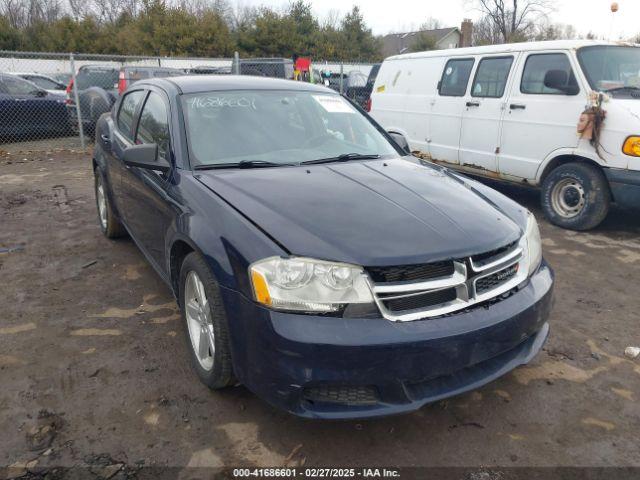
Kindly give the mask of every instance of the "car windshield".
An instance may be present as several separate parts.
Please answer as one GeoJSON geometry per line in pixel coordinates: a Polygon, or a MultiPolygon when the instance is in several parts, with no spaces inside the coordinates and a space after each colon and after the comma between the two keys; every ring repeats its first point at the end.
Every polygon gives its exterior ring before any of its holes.
{"type": "Polygon", "coordinates": [[[224,91],[183,95],[183,103],[191,161],[194,166],[203,165],[237,164],[242,161],[275,164],[298,164],[315,160],[328,159],[350,154],[350,158],[356,158],[354,154],[385,157],[397,156],[397,151],[373,124],[339,95],[305,91],[262,91],[224,91]]]}
{"type": "Polygon", "coordinates": [[[10,95],[31,95],[36,93],[40,90],[37,86],[32,83],[21,78],[15,77],[3,76],[5,77],[0,77],[0,81],[5,92],[10,95]]]}
{"type": "Polygon", "coordinates": [[[61,89],[60,85],[52,80],[44,77],[33,76],[29,76],[27,79],[35,84],[42,89],[55,90],[61,89]]]}
{"type": "Polygon", "coordinates": [[[578,52],[578,58],[592,89],[599,91],[613,91],[626,88],[631,90],[640,89],[640,47],[611,46],[582,47],[578,52]]]}

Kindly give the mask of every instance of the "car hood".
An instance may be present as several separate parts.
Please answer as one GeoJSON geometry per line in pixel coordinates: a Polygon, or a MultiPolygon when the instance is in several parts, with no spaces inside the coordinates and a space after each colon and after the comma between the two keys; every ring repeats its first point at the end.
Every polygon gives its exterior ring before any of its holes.
{"type": "Polygon", "coordinates": [[[440,167],[422,165],[401,159],[307,166],[203,171],[198,172],[199,180],[266,232],[292,254],[368,266],[422,263],[460,257],[490,251],[516,240],[522,235],[522,227],[494,201],[489,201],[486,195],[440,167]]]}

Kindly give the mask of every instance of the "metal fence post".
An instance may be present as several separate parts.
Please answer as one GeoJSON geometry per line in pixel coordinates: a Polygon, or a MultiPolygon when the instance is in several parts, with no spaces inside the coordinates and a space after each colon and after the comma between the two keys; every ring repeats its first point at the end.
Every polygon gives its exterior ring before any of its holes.
{"type": "Polygon", "coordinates": [[[340,65],[340,69],[339,88],[339,92],[342,96],[343,92],[343,81],[344,65],[344,61],[341,61],[340,65]]]}
{"type": "Polygon", "coordinates": [[[70,62],[71,74],[73,85],[72,89],[76,108],[78,124],[78,128],[81,144],[82,149],[86,148],[84,135],[80,105],[79,101],[78,88],[76,81],[76,72],[73,53],[70,53],[70,62]]]}
{"type": "Polygon", "coordinates": [[[237,50],[234,54],[234,72],[232,72],[236,75],[240,75],[240,62],[239,53],[237,50]]]}

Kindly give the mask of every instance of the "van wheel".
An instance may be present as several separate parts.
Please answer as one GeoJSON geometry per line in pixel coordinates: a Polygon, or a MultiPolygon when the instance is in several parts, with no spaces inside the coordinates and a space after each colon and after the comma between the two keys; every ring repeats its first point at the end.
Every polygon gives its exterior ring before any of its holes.
{"type": "Polygon", "coordinates": [[[218,285],[210,271],[208,266],[199,254],[193,252],[186,257],[180,270],[179,299],[182,312],[185,335],[193,366],[200,380],[211,389],[219,389],[233,385],[235,381],[233,371],[227,318],[218,285]]]}
{"type": "Polygon", "coordinates": [[[601,170],[591,165],[582,163],[569,163],[560,166],[553,170],[543,182],[541,196],[542,207],[545,215],[550,222],[563,228],[580,231],[588,230],[597,227],[604,219],[610,210],[611,196],[607,181],[601,170]]]}
{"type": "Polygon", "coordinates": [[[104,178],[99,168],[96,168],[94,175],[94,186],[99,225],[103,234],[108,238],[112,239],[124,236],[126,231],[115,215],[110,203],[104,178]]]}

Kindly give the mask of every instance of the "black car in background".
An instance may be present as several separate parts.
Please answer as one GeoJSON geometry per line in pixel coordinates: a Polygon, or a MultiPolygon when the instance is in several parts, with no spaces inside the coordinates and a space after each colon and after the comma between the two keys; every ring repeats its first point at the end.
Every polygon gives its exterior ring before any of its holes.
{"type": "Polygon", "coordinates": [[[346,96],[367,111],[371,110],[370,109],[369,101],[378,72],[381,64],[374,64],[371,69],[363,84],[362,79],[363,73],[357,72],[359,75],[353,77],[353,81],[351,81],[351,71],[347,83],[347,87],[345,91],[346,96]]]}
{"type": "Polygon", "coordinates": [[[78,122],[76,100],[76,88],[84,133],[90,134],[94,131],[97,120],[104,113],[110,111],[118,96],[119,66],[87,65],[80,67],[75,76],[75,82],[71,80],[66,90],[66,103],[69,110],[69,116],[77,130],[78,122]]]}
{"type": "Polygon", "coordinates": [[[9,142],[48,136],[62,135],[70,132],[69,116],[64,101],[64,96],[51,94],[37,86],[33,83],[11,74],[0,73],[0,142],[9,142]]]}
{"type": "MultiPolygon", "coordinates": [[[[80,110],[84,131],[90,135],[93,133],[98,118],[104,113],[109,112],[120,94],[128,87],[137,81],[154,78],[161,78],[184,75],[184,70],[157,66],[136,66],[132,65],[120,66],[87,65],[80,67],[76,75],[76,79],[78,90],[78,100],[80,104],[80,110]]],[[[67,105],[77,127],[77,116],[73,80],[67,89],[67,105]]]]}

